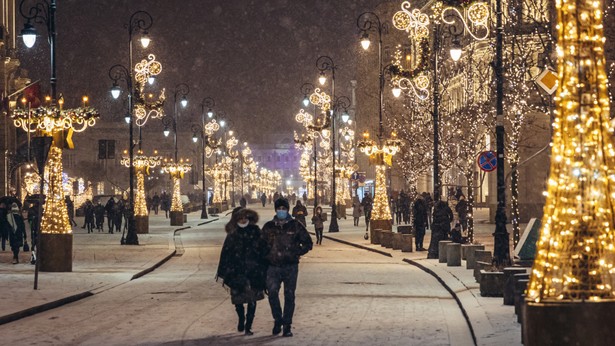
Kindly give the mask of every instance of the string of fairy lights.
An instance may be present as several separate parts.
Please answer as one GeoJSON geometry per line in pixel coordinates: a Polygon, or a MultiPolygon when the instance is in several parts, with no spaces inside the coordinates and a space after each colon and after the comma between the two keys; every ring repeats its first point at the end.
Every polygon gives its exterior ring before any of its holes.
{"type": "Polygon", "coordinates": [[[533,266],[527,293],[528,300],[536,302],[563,301],[612,301],[615,297],[613,286],[614,274],[615,247],[612,227],[615,223],[613,200],[615,196],[615,151],[610,121],[604,48],[603,17],[602,1],[592,0],[558,0],[556,4],[558,18],[557,73],[559,82],[555,100],[556,106],[553,127],[551,165],[546,194],[546,201],[540,237],[537,246],[537,256],[533,266]]]}

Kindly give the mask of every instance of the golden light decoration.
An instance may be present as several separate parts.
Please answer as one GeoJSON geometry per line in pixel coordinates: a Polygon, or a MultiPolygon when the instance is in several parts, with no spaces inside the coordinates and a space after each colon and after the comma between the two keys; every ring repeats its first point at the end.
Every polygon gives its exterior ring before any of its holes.
{"type": "Polygon", "coordinates": [[[559,84],[556,99],[556,108],[553,129],[551,163],[541,233],[537,246],[537,254],[532,270],[528,290],[528,300],[536,302],[563,301],[612,301],[615,297],[613,286],[615,271],[615,250],[613,227],[615,219],[613,202],[615,198],[615,144],[609,129],[609,102],[605,64],[602,2],[595,0],[557,0],[556,5],[558,16],[558,42],[557,47],[559,84]]]}
{"type": "Polygon", "coordinates": [[[183,211],[183,208],[181,200],[181,190],[180,181],[184,176],[184,174],[190,171],[192,167],[187,159],[185,163],[183,159],[179,161],[181,162],[165,161],[162,165],[162,171],[171,175],[173,187],[171,205],[171,211],[183,211]]]}
{"type": "Polygon", "coordinates": [[[399,151],[401,147],[401,142],[396,136],[395,132],[391,133],[391,138],[386,140],[384,144],[380,145],[371,139],[368,132],[363,132],[363,139],[358,142],[358,147],[360,151],[371,157],[382,155],[385,162],[390,162],[392,156],[396,155],[399,151]]]}
{"type": "Polygon", "coordinates": [[[149,78],[157,75],[161,73],[162,69],[161,63],[157,61],[154,54],[149,54],[147,58],[136,64],[134,69],[135,73],[135,78],[136,82],[140,85],[145,85],[149,78]]]}
{"type": "Polygon", "coordinates": [[[310,102],[315,105],[318,106],[325,111],[329,110],[331,106],[331,97],[323,91],[321,92],[320,88],[316,88],[314,92],[310,96],[310,102]]]}
{"type": "MultiPolygon", "coordinates": [[[[165,89],[163,88],[157,101],[153,101],[146,99],[144,92],[146,84],[149,78],[160,74],[162,70],[162,66],[160,62],[158,62],[153,54],[149,54],[147,59],[144,59],[135,65],[134,69],[135,75],[135,80],[138,86],[136,90],[136,96],[134,108],[135,123],[139,126],[144,126],[149,119],[159,119],[164,117],[164,105],[166,98],[165,89]]],[[[150,93],[149,98],[154,98],[150,93]]]]}
{"type": "Polygon", "coordinates": [[[205,125],[204,130],[206,135],[210,136],[212,135],[220,129],[220,126],[216,119],[213,119],[205,125]]]}
{"type": "Polygon", "coordinates": [[[47,164],[44,171],[49,172],[48,189],[46,196],[44,207],[44,212],[41,221],[41,233],[64,234],[72,233],[71,225],[69,220],[68,213],[64,197],[62,182],[62,149],[52,145],[49,152],[47,164]]]}
{"type": "Polygon", "coordinates": [[[425,38],[429,36],[429,17],[418,9],[410,9],[411,5],[409,1],[404,1],[401,5],[401,11],[396,12],[393,17],[393,24],[397,29],[405,31],[415,38],[425,38]]]}
{"type": "MultiPolygon", "coordinates": [[[[141,149],[133,158],[133,166],[135,167],[135,171],[137,186],[135,197],[135,216],[146,216],[149,214],[147,209],[145,189],[145,176],[149,174],[150,170],[160,165],[162,158],[159,156],[150,156],[144,155],[141,149]]],[[[126,167],[130,167],[130,157],[123,157],[120,163],[126,167]]]]}
{"type": "Polygon", "coordinates": [[[300,109],[299,113],[296,114],[295,119],[298,122],[302,124],[306,127],[313,122],[313,116],[309,113],[304,110],[305,109],[300,109]]]}
{"type": "Polygon", "coordinates": [[[373,207],[372,214],[372,220],[391,220],[391,213],[389,205],[387,190],[386,179],[386,166],[382,165],[376,165],[376,175],[375,190],[373,207]]]}
{"type": "Polygon", "coordinates": [[[481,41],[487,39],[489,36],[489,24],[490,12],[488,4],[485,2],[475,2],[468,7],[463,13],[455,7],[446,7],[442,10],[441,17],[442,21],[447,24],[452,25],[455,23],[456,19],[460,20],[465,28],[465,31],[469,33],[474,39],[481,41]]]}
{"type": "Polygon", "coordinates": [[[42,106],[35,109],[15,109],[11,111],[10,115],[13,121],[14,126],[21,128],[27,132],[31,132],[42,131],[51,134],[55,131],[70,130],[77,132],[81,132],[96,124],[96,121],[100,116],[96,109],[87,106],[74,109],[65,110],[60,107],[49,105],[51,106],[42,106]]]}

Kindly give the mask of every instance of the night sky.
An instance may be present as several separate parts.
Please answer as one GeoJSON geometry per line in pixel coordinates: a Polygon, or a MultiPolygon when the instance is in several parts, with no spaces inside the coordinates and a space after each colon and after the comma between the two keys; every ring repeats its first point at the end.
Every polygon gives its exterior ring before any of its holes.
{"type": "MultiPolygon", "coordinates": [[[[128,31],[125,27],[131,14],[140,9],[150,13],[155,20],[149,34],[153,42],[146,51],[135,45],[135,62],[144,57],[146,53],[153,53],[164,66],[156,84],[167,88],[167,114],[173,111],[173,89],[177,83],[187,83],[190,87],[188,110],[182,113],[182,124],[200,119],[200,102],[206,96],[214,97],[218,108],[224,111],[234,124],[242,139],[255,143],[269,141],[269,135],[277,133],[292,133],[292,129],[297,127],[294,118],[302,99],[299,89],[304,82],[316,83],[317,73],[315,62],[319,55],[330,55],[338,66],[337,87],[343,94],[349,94],[350,80],[356,78],[356,56],[360,51],[356,19],[360,13],[374,9],[383,0],[133,0],[129,1],[109,0],[59,0],[57,14],[58,52],[58,91],[64,93],[68,106],[77,106],[82,95],[87,94],[102,116],[99,126],[122,121],[124,111],[119,101],[112,102],[109,92],[111,82],[108,76],[109,67],[117,63],[128,65],[128,31]]],[[[26,52],[22,43],[18,41],[18,55],[32,80],[41,79],[44,91],[48,88],[49,72],[49,47],[41,37],[34,48],[26,52]]],[[[45,29],[38,25],[39,34],[46,35],[45,29]]],[[[183,125],[183,130],[188,131],[189,125],[183,125]]],[[[146,126],[160,127],[159,123],[146,126]]]]}

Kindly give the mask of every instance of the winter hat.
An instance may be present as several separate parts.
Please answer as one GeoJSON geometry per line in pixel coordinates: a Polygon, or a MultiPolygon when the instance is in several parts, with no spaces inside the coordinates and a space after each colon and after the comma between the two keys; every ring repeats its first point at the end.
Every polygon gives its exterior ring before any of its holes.
{"type": "Polygon", "coordinates": [[[284,198],[279,198],[275,201],[274,206],[275,210],[279,209],[280,207],[284,207],[288,210],[290,209],[288,200],[284,198]]]}

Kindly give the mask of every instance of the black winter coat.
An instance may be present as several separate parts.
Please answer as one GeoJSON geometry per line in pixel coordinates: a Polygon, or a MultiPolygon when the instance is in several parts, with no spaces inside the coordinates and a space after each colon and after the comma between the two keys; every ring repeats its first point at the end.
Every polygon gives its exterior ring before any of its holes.
{"type": "Polygon", "coordinates": [[[306,226],[306,216],[308,216],[308,212],[306,207],[302,205],[300,206],[295,206],[292,211],[292,215],[295,219],[299,221],[305,226],[306,226]]]}
{"type": "Polygon", "coordinates": [[[235,290],[241,290],[245,287],[248,286],[256,290],[264,290],[266,286],[267,263],[265,259],[268,249],[259,229],[257,225],[249,225],[244,228],[238,227],[227,235],[222,248],[217,273],[217,278],[223,279],[223,284],[235,290]]]}
{"type": "Polygon", "coordinates": [[[288,216],[286,220],[280,220],[276,217],[264,225],[262,231],[262,236],[268,245],[269,251],[266,257],[270,265],[276,266],[280,266],[299,263],[300,256],[304,255],[312,249],[313,243],[311,238],[304,225],[288,216]]]}
{"type": "Polygon", "coordinates": [[[428,216],[427,205],[424,199],[420,198],[414,202],[413,211],[414,217],[414,221],[416,225],[424,225],[427,221],[428,216]]]}

